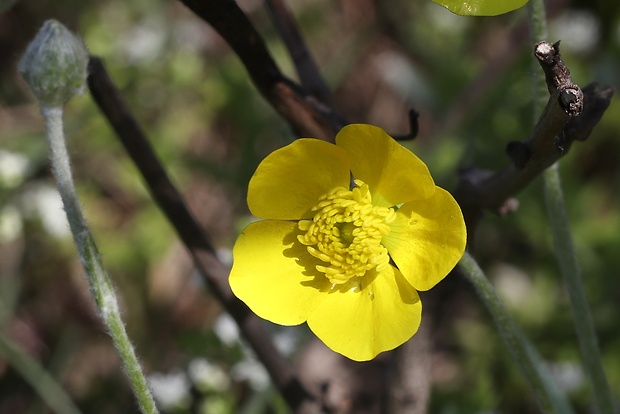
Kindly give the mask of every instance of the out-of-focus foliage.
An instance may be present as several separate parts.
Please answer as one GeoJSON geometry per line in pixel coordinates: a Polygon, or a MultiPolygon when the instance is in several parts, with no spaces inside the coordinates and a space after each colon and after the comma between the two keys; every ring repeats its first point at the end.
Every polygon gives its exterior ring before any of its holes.
{"type": "MultiPolygon", "coordinates": [[[[21,0],[0,16],[0,328],[55,375],[85,413],[131,412],[136,407],[109,340],[95,315],[48,169],[39,110],[16,73],[16,61],[43,21],[53,17],[81,36],[92,54],[101,56],[172,177],[226,261],[237,232],[249,221],[244,195],[249,178],[263,156],[295,139],[292,132],[254,90],[242,65],[217,34],[179,3],[166,1],[44,2],[21,0]]],[[[377,124],[393,134],[408,132],[407,112],[413,105],[420,113],[420,135],[407,145],[427,163],[439,186],[452,190],[460,167],[501,168],[508,162],[502,151],[508,141],[526,139],[532,124],[529,76],[542,74],[531,67],[525,9],[493,18],[461,18],[428,1],[309,0],[289,2],[329,84],[334,89],[337,108],[350,121],[377,124]]],[[[128,329],[146,369],[160,387],[157,394],[165,413],[202,412],[287,412],[255,360],[246,354],[235,330],[193,271],[190,259],[146,191],[139,175],[88,95],[74,99],[66,110],[66,133],[82,203],[122,302],[128,329]]],[[[580,413],[590,410],[590,397],[545,218],[540,185],[536,182],[519,195],[519,211],[505,218],[486,215],[471,247],[491,276],[514,315],[547,360],[580,413]]],[[[588,141],[575,144],[561,166],[579,257],[607,372],[614,390],[620,389],[620,334],[619,314],[620,224],[620,108],[615,101],[588,141]]],[[[434,329],[431,413],[498,411],[506,413],[532,412],[535,406],[469,285],[454,274],[421,298],[438,309],[434,329]],[[450,290],[451,302],[441,301],[450,290]]],[[[603,1],[575,8],[559,1],[549,3],[550,41],[562,39],[562,52],[576,82],[582,86],[591,81],[619,85],[619,14],[603,1]]],[[[0,413],[34,412],[42,406],[25,381],[0,358],[0,413]]],[[[260,1],[239,1],[265,38],[276,60],[291,77],[295,73],[260,1]]],[[[311,336],[305,329],[272,329],[277,341],[294,359],[311,336]]]]}

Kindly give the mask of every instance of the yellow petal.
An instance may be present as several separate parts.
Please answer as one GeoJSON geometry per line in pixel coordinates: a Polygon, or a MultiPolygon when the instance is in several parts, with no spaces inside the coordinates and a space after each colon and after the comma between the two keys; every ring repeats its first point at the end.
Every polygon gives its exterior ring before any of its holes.
{"type": "Polygon", "coordinates": [[[331,349],[353,360],[364,361],[372,359],[379,353],[396,348],[414,335],[420,326],[422,305],[417,292],[404,278],[398,270],[392,266],[388,266],[382,273],[376,274],[374,280],[360,291],[347,290],[343,291],[335,290],[330,292],[309,317],[308,324],[312,331],[331,349]]]}
{"type": "Polygon", "coordinates": [[[430,289],[445,277],[453,268],[463,255],[466,243],[466,230],[464,220],[460,208],[450,193],[437,187],[434,196],[428,199],[410,202],[403,205],[396,213],[396,220],[390,224],[391,230],[390,234],[383,238],[382,243],[388,250],[392,258],[406,279],[418,290],[424,291],[430,289]]]}
{"type": "Polygon", "coordinates": [[[385,207],[389,207],[409,201],[429,198],[435,190],[435,185],[426,165],[413,153],[398,143],[382,129],[376,126],[361,124],[352,124],[344,127],[336,136],[336,144],[345,150],[349,159],[353,178],[361,180],[368,184],[373,197],[373,204],[385,207]]]}
{"type": "Polygon", "coordinates": [[[276,220],[265,220],[250,224],[237,239],[233,251],[234,263],[228,279],[234,294],[248,305],[250,309],[260,317],[275,323],[285,325],[295,325],[305,322],[308,316],[326,295],[320,291],[329,289],[329,281],[315,270],[316,261],[296,239],[299,233],[296,223],[276,220]]]}
{"type": "Polygon", "coordinates": [[[350,179],[349,163],[343,150],[332,144],[316,139],[307,139],[298,140],[270,154],[260,163],[249,184],[247,201],[249,208],[253,215],[263,218],[289,220],[313,217],[310,209],[318,203],[318,198],[329,191],[338,186],[349,187],[350,179]]]}

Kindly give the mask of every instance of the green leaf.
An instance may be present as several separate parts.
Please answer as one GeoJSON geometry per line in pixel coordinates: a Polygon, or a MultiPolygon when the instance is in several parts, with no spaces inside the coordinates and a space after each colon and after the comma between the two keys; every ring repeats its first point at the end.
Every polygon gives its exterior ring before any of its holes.
{"type": "Polygon", "coordinates": [[[459,15],[486,16],[493,16],[503,14],[517,9],[525,5],[528,0],[432,0],[436,3],[446,8],[452,12],[459,15]]]}

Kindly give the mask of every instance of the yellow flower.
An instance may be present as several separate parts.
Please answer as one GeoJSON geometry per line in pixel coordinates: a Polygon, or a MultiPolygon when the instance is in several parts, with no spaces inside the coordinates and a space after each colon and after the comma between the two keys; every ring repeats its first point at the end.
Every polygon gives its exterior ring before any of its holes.
{"type": "Polygon", "coordinates": [[[229,280],[233,292],[259,316],[277,324],[296,325],[307,322],[312,331],[331,349],[357,361],[370,360],[380,353],[397,347],[413,336],[420,326],[422,306],[417,292],[430,289],[447,275],[462,256],[466,242],[466,230],[460,207],[448,192],[436,186],[425,164],[381,129],[370,125],[355,124],[344,127],[336,137],[336,145],[315,139],[300,139],[272,153],[261,162],[249,184],[248,205],[252,214],[264,220],[250,224],[238,238],[233,250],[234,261],[229,280]]]}

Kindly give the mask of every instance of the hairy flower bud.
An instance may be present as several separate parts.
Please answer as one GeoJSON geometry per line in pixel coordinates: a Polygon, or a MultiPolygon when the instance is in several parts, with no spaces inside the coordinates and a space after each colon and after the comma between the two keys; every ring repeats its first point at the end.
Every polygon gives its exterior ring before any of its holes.
{"type": "Polygon", "coordinates": [[[69,99],[83,91],[87,74],[88,53],[80,39],[59,22],[55,20],[47,20],[35,38],[28,47],[19,64],[18,70],[42,105],[50,107],[64,105],[69,99]]]}

